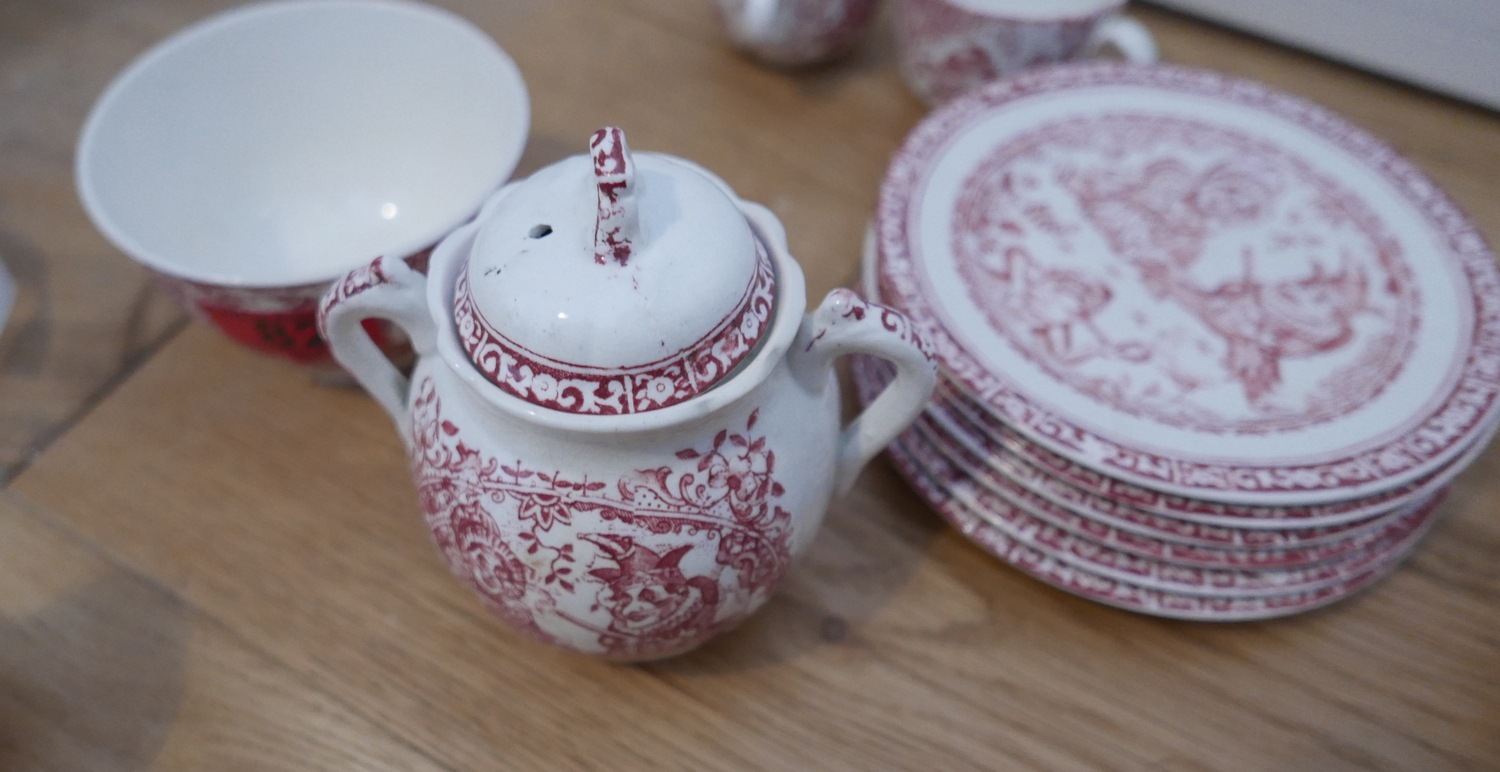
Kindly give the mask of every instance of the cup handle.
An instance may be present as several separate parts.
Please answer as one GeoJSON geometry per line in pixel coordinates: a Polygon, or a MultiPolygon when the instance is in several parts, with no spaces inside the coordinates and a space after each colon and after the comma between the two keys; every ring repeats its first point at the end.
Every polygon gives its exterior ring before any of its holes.
{"type": "Polygon", "coordinates": [[[1113,45],[1129,63],[1148,64],[1158,62],[1159,54],[1154,37],[1148,28],[1138,20],[1126,16],[1116,15],[1104,19],[1095,27],[1085,47],[1087,56],[1094,56],[1107,45],[1113,45]]]}
{"type": "Polygon", "coordinates": [[[416,268],[428,254],[422,253],[411,258],[402,259],[382,256],[364,267],[352,271],[336,282],[321,298],[317,315],[317,324],[336,361],[347,370],[392,418],[403,440],[410,440],[406,407],[409,381],[381,351],[363,326],[364,320],[374,318],[385,319],[402,328],[407,334],[418,357],[427,356],[435,350],[436,330],[426,306],[426,276],[416,268]]]}
{"type": "Polygon", "coordinates": [[[834,492],[839,496],[850,489],[859,471],[917,417],[930,398],[936,384],[936,369],[930,347],[916,332],[908,318],[893,309],[864,301],[853,290],[833,289],[818,308],[804,318],[788,358],[792,373],[805,388],[817,391],[827,386],[834,358],[850,354],[867,354],[890,361],[896,368],[895,380],[840,433],[834,492]]]}

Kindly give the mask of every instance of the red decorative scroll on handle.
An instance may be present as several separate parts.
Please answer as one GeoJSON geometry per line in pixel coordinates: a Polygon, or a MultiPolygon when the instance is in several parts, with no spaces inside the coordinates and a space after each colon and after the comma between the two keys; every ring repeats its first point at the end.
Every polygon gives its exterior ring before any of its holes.
{"type": "Polygon", "coordinates": [[[840,288],[830,292],[820,306],[805,318],[787,358],[793,375],[809,388],[817,388],[831,378],[833,359],[850,354],[865,354],[889,361],[897,372],[889,387],[842,431],[834,492],[847,492],[860,469],[915,419],[930,399],[936,384],[936,367],[932,350],[904,315],[893,309],[865,301],[852,291],[840,288]]]}
{"type": "Polygon", "coordinates": [[[406,376],[389,361],[373,340],[364,322],[371,319],[385,320],[404,330],[418,356],[429,354],[435,349],[436,334],[434,324],[425,304],[426,268],[428,254],[424,252],[405,259],[382,257],[336,281],[319,302],[316,325],[335,358],[390,415],[406,440],[408,428],[406,404],[409,385],[406,376]]]}
{"type": "Polygon", "coordinates": [[[612,261],[622,266],[627,264],[632,254],[639,229],[634,185],[635,165],[629,151],[623,131],[616,127],[604,127],[591,136],[589,144],[598,191],[598,207],[595,235],[595,261],[602,265],[612,261]]]}

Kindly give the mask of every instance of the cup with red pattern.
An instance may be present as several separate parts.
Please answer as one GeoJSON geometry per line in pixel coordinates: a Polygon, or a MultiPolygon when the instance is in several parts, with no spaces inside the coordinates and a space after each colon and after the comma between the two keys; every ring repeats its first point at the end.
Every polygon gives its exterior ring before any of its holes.
{"type": "Polygon", "coordinates": [[[739,48],[770,65],[797,66],[817,64],[836,57],[851,47],[869,25],[877,5],[876,0],[714,0],[729,39],[739,48]]]}
{"type": "Polygon", "coordinates": [[[1031,66],[1088,58],[1111,46],[1131,63],[1154,63],[1157,59],[1157,47],[1149,30],[1138,21],[1120,14],[1126,0],[897,0],[895,22],[899,66],[909,87],[933,107],[991,80],[1011,75],[1031,66]]]}
{"type": "Polygon", "coordinates": [[[485,197],[508,178],[520,157],[530,120],[525,86],[512,59],[485,33],[453,13],[406,0],[278,0],[242,6],[205,19],[161,41],[122,71],[98,99],[82,131],[76,158],[76,182],[85,211],[110,242],[150,270],[165,290],[196,316],[246,346],[300,363],[332,369],[332,360],[314,322],[318,299],[335,278],[379,255],[402,257],[419,266],[432,244],[471,217],[485,197]]]}

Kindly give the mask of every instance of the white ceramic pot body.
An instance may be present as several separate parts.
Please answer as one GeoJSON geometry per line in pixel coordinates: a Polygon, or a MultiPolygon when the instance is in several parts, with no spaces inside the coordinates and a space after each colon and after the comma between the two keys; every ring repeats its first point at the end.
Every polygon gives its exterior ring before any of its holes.
{"type": "MultiPolygon", "coordinates": [[[[929,398],[936,376],[929,352],[898,313],[866,303],[849,290],[835,290],[816,312],[805,316],[804,279],[774,215],[759,205],[739,202],[757,236],[772,254],[778,279],[775,314],[760,349],[738,373],[704,394],[659,410],[623,415],[579,415],[543,408],[509,395],[485,379],[461,347],[452,317],[454,286],[485,213],[440,243],[425,277],[399,260],[383,259],[350,274],[325,297],[318,318],[337,358],[393,416],[408,446],[424,518],[450,567],[502,619],[540,641],[617,660],[653,659],[681,653],[738,624],[767,600],[815,535],[832,496],[849,486],[860,468],[912,420],[929,398]],[[841,429],[839,389],[831,361],[846,353],[867,353],[895,362],[899,375],[892,387],[848,426],[841,429]],[[384,360],[359,324],[366,317],[386,318],[407,329],[421,357],[408,381],[384,360]]],[[[508,189],[497,193],[485,210],[502,202],[508,189]]]]}

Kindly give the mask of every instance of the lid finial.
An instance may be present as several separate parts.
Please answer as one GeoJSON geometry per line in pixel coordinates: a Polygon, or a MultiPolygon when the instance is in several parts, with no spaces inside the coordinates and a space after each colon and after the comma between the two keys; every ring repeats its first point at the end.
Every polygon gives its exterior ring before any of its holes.
{"type": "Polygon", "coordinates": [[[619,127],[606,127],[589,136],[589,149],[540,169],[487,202],[475,223],[448,237],[465,264],[453,284],[452,316],[460,343],[477,373],[504,392],[541,408],[576,414],[621,415],[665,408],[690,400],[738,374],[768,333],[777,297],[774,251],[758,237],[748,207],[721,179],[687,160],[656,153],[632,154],[619,127]]]}
{"type": "Polygon", "coordinates": [[[590,139],[589,145],[598,192],[598,206],[595,234],[595,261],[602,266],[612,260],[624,267],[629,261],[639,229],[634,183],[635,165],[628,148],[623,131],[617,127],[606,127],[594,132],[590,139]]]}

